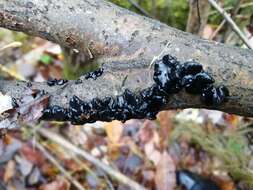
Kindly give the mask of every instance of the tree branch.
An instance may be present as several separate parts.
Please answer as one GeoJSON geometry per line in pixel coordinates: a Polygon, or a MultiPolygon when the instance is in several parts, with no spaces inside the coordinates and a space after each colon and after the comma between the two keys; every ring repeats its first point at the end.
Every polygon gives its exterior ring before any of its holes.
{"type": "MultiPolygon", "coordinates": [[[[105,73],[96,80],[87,80],[80,84],[70,81],[65,87],[59,86],[49,87],[43,83],[33,83],[31,88],[44,90],[50,93],[50,105],[59,105],[67,108],[70,97],[75,95],[84,100],[90,100],[95,97],[102,98],[106,96],[114,96],[122,93],[127,87],[135,92],[151,86],[154,82],[152,79],[153,71],[148,68],[153,57],[159,54],[169,41],[170,45],[166,52],[177,57],[181,61],[185,61],[189,59],[194,59],[201,63],[204,67],[215,79],[217,84],[222,84],[228,87],[231,95],[231,97],[228,102],[220,106],[206,106],[201,103],[198,96],[194,96],[181,92],[172,96],[169,102],[163,109],[180,108],[186,108],[190,107],[215,109],[247,116],[253,116],[253,51],[234,47],[230,47],[222,44],[208,41],[170,27],[152,19],[140,16],[129,11],[102,0],[75,0],[71,1],[67,0],[63,0],[59,1],[55,0],[41,1],[21,0],[2,0],[0,3],[0,26],[14,30],[20,31],[47,39],[60,44],[65,47],[75,48],[83,52],[93,64],[104,64],[105,73]]],[[[18,99],[23,96],[23,92],[29,88],[25,82],[0,81],[0,90],[18,99]]]]}

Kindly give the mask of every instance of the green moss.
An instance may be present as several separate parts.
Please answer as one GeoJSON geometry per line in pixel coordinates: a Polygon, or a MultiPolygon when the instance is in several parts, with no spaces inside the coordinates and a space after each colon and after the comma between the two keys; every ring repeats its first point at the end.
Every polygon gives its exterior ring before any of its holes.
{"type": "MultiPolygon", "coordinates": [[[[188,6],[188,1],[184,0],[179,0],[175,1],[173,0],[155,0],[157,1],[145,0],[141,1],[135,0],[138,4],[141,7],[147,12],[149,13],[150,17],[152,17],[161,21],[169,25],[177,28],[183,30],[185,30],[187,21],[189,7],[188,6]]],[[[142,13],[127,1],[125,0],[112,0],[110,1],[118,5],[136,12],[140,14],[142,13]]]]}
{"type": "Polygon", "coordinates": [[[239,180],[253,187],[253,171],[248,168],[248,166],[250,159],[250,152],[247,138],[245,137],[246,130],[243,129],[235,131],[227,131],[223,133],[220,131],[215,131],[209,132],[202,126],[190,122],[184,123],[186,122],[179,122],[176,127],[173,131],[171,135],[171,141],[175,141],[179,139],[181,135],[186,135],[191,138],[192,143],[198,145],[212,156],[218,157],[223,164],[220,169],[223,169],[229,172],[229,173],[235,180],[239,180]]]}

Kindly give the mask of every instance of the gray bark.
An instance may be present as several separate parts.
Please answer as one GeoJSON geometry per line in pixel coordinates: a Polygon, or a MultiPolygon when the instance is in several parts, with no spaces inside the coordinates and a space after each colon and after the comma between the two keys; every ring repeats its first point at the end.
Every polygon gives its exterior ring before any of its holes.
{"type": "MultiPolygon", "coordinates": [[[[190,34],[177,30],[155,20],[141,16],[102,0],[47,0],[43,1],[37,0],[0,0],[0,27],[4,27],[12,30],[22,31],[29,34],[47,39],[60,44],[63,46],[78,49],[87,55],[94,64],[104,64],[106,73],[96,80],[88,80],[81,84],[77,85],[72,81],[68,85],[61,89],[55,90],[62,87],[50,87],[41,83],[34,83],[33,88],[43,89],[51,93],[50,105],[60,105],[66,107],[69,100],[74,94],[85,100],[89,100],[96,97],[114,96],[123,92],[125,88],[129,88],[136,92],[149,86],[153,83],[152,76],[152,69],[147,68],[154,57],[159,54],[168,42],[171,44],[166,52],[175,56],[181,61],[185,61],[189,59],[194,59],[200,62],[209,73],[216,79],[216,83],[226,85],[229,89],[232,96],[228,102],[220,106],[214,107],[207,107],[200,102],[199,97],[193,96],[182,92],[172,96],[170,101],[164,109],[179,108],[200,107],[205,108],[221,110],[229,113],[233,113],[248,116],[253,116],[253,51],[229,46],[222,44],[201,39],[190,34]],[[91,52],[93,56],[89,56],[91,52]]],[[[24,90],[28,88],[24,82],[0,81],[0,91],[10,94],[14,97],[22,97],[24,90]]]]}

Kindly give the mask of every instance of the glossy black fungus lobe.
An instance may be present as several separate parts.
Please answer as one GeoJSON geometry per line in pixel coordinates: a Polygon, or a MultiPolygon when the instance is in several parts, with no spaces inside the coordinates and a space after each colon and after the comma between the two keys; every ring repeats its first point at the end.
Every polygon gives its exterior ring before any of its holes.
{"type": "Polygon", "coordinates": [[[100,68],[96,70],[91,72],[87,73],[84,75],[85,79],[90,79],[90,78],[94,80],[95,80],[103,74],[104,70],[103,68],[100,68]]]}
{"type": "MultiPolygon", "coordinates": [[[[169,96],[178,92],[184,89],[187,93],[199,95],[202,102],[207,105],[219,105],[226,101],[229,94],[228,89],[224,86],[213,87],[214,79],[208,73],[204,71],[202,65],[195,61],[189,61],[181,64],[176,58],[170,55],[165,55],[162,59],[155,62],[153,79],[155,83],[154,85],[141,91],[142,92],[136,94],[128,89],[125,90],[124,93],[115,97],[106,97],[102,99],[95,98],[90,101],[84,101],[76,96],[74,96],[70,99],[68,108],[62,108],[58,106],[48,107],[43,113],[43,119],[54,120],[70,121],[74,124],[81,124],[94,122],[99,120],[103,121],[120,120],[124,121],[135,118],[140,119],[146,118],[149,119],[155,119],[157,114],[168,102],[169,96]]],[[[102,68],[100,69],[86,74],[85,77],[87,79],[91,78],[95,80],[104,73],[102,68]]],[[[55,83],[53,80],[53,86],[55,83]]]]}
{"type": "Polygon", "coordinates": [[[75,82],[75,84],[81,84],[82,82],[82,80],[81,79],[77,79],[75,82]]]}
{"type": "Polygon", "coordinates": [[[12,97],[12,104],[13,108],[18,108],[19,106],[16,99],[12,97]]]}
{"type": "Polygon", "coordinates": [[[225,86],[213,87],[215,86],[210,86],[206,88],[202,91],[201,98],[201,100],[207,105],[217,105],[221,104],[221,103],[226,101],[228,96],[229,96],[229,92],[227,88],[225,86]]]}
{"type": "Polygon", "coordinates": [[[43,118],[53,118],[54,120],[63,121],[67,121],[68,117],[67,116],[68,111],[65,109],[59,106],[55,105],[54,106],[46,108],[47,109],[43,110],[43,118]]]}
{"type": "Polygon", "coordinates": [[[195,75],[201,72],[203,69],[202,65],[195,61],[188,61],[184,63],[182,68],[181,71],[181,75],[185,76],[186,75],[195,75]]]}
{"type": "Polygon", "coordinates": [[[191,172],[187,170],[179,170],[181,171],[177,171],[177,181],[178,185],[182,186],[187,190],[221,190],[217,184],[213,181],[209,179],[204,178],[201,176],[191,172]]]}
{"type": "Polygon", "coordinates": [[[62,85],[63,85],[68,82],[68,80],[62,79],[51,79],[47,81],[47,85],[49,86],[62,85]]]}

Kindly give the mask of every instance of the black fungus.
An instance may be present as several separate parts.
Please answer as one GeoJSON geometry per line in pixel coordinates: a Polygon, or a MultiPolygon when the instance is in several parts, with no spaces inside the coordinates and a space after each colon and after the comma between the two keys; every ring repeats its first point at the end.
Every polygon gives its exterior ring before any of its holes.
{"type": "Polygon", "coordinates": [[[162,59],[162,62],[168,66],[176,66],[180,63],[179,62],[176,57],[175,57],[171,55],[167,54],[168,55],[164,55],[162,59]]]}
{"type": "Polygon", "coordinates": [[[91,77],[94,81],[95,80],[103,74],[104,70],[103,68],[100,68],[96,70],[91,72],[87,73],[84,75],[85,79],[90,79],[91,77]]]}
{"type": "Polygon", "coordinates": [[[27,83],[27,87],[29,88],[32,87],[32,84],[29,80],[27,83]]]}
{"type": "Polygon", "coordinates": [[[35,94],[36,98],[37,96],[41,96],[40,97],[45,95],[49,93],[44,90],[40,90],[35,94]]]}
{"type": "Polygon", "coordinates": [[[186,75],[197,75],[195,74],[200,73],[203,69],[202,65],[199,63],[195,61],[188,61],[184,63],[182,68],[181,71],[181,75],[185,76],[186,75]]]}
{"type": "Polygon", "coordinates": [[[228,99],[225,99],[229,96],[229,92],[228,90],[225,86],[213,87],[215,86],[210,86],[206,88],[202,91],[201,98],[201,100],[207,105],[220,105],[221,103],[226,101],[228,99]]]}
{"type": "Polygon", "coordinates": [[[77,79],[75,82],[75,84],[81,84],[82,82],[82,80],[81,79],[77,79]]]}
{"type": "Polygon", "coordinates": [[[200,72],[193,76],[192,81],[187,83],[185,86],[186,93],[187,92],[191,94],[200,94],[202,91],[204,89],[210,85],[210,84],[214,83],[214,80],[208,73],[204,72],[200,72]]]}
{"type": "Polygon", "coordinates": [[[55,105],[51,107],[49,107],[43,110],[43,115],[42,117],[46,119],[48,119],[53,118],[54,120],[63,121],[67,121],[69,119],[67,115],[68,114],[67,110],[59,106],[55,105]]]}
{"type": "MultiPolygon", "coordinates": [[[[135,118],[140,119],[146,118],[149,119],[156,119],[157,114],[168,102],[169,96],[185,89],[185,91],[191,94],[199,95],[202,102],[207,105],[219,105],[226,101],[229,94],[228,89],[224,86],[215,87],[213,84],[215,82],[211,75],[203,70],[202,65],[195,61],[190,61],[180,64],[176,58],[170,55],[165,55],[162,59],[155,62],[153,79],[155,83],[154,85],[141,91],[139,94],[126,89],[122,94],[115,97],[106,97],[102,99],[95,98],[90,101],[84,101],[76,96],[74,96],[70,99],[68,108],[62,108],[58,106],[49,107],[43,111],[43,119],[54,120],[70,121],[74,124],[81,124],[94,122],[98,120],[103,121],[120,120],[124,121],[135,118]]],[[[93,80],[102,75],[104,69],[101,69],[85,74],[86,79],[92,78],[93,80]]],[[[58,84],[58,80],[49,81],[50,85],[58,84]]]]}
{"type": "Polygon", "coordinates": [[[12,97],[12,107],[14,108],[18,108],[19,106],[16,99],[12,97]]]}
{"type": "Polygon", "coordinates": [[[47,85],[49,86],[62,85],[63,85],[68,82],[68,80],[62,79],[51,79],[47,81],[47,85]]]}
{"type": "Polygon", "coordinates": [[[182,186],[187,190],[221,190],[218,185],[214,182],[208,179],[206,179],[198,175],[187,170],[182,170],[177,172],[177,183],[181,186],[182,186]]]}

